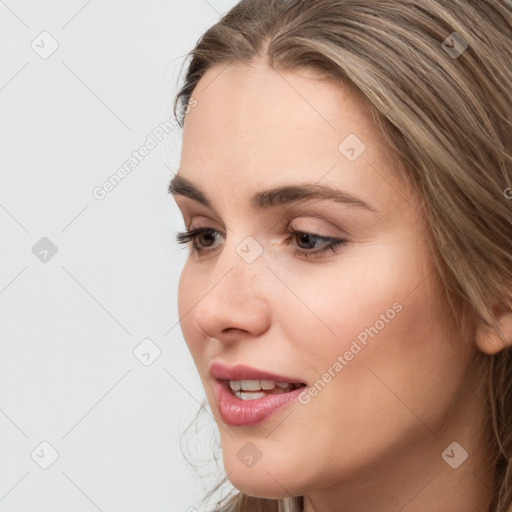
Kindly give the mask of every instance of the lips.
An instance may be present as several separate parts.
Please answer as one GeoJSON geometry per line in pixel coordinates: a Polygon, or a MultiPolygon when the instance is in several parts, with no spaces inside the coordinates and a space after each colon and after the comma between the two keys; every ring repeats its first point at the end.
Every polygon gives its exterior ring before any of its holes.
{"type": "Polygon", "coordinates": [[[224,381],[216,380],[214,383],[214,390],[216,398],[216,405],[223,421],[227,424],[234,427],[251,427],[262,423],[287,407],[292,406],[304,389],[302,386],[291,391],[278,394],[272,394],[257,398],[248,400],[241,399],[234,395],[224,381]]]}
{"type": "Polygon", "coordinates": [[[295,384],[305,384],[304,381],[295,377],[282,375],[255,368],[242,364],[238,364],[230,367],[217,361],[211,363],[209,370],[211,376],[220,380],[238,381],[245,380],[269,380],[277,382],[281,382],[295,384]]]}
{"type": "Polygon", "coordinates": [[[234,365],[230,367],[218,361],[213,361],[209,368],[210,375],[215,379],[214,388],[218,410],[225,423],[234,426],[253,426],[263,422],[286,407],[291,406],[296,400],[306,385],[302,380],[296,377],[279,374],[241,364],[234,365]],[[251,386],[250,381],[254,383],[259,381],[261,386],[270,389],[271,384],[282,389],[251,391],[234,392],[232,386],[237,387],[241,385],[243,389],[251,386]],[[291,384],[293,386],[278,386],[277,382],[291,384]]]}

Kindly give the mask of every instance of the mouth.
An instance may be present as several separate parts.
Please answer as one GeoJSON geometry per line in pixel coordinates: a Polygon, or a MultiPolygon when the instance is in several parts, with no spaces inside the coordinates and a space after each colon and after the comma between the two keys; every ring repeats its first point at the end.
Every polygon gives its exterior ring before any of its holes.
{"type": "Polygon", "coordinates": [[[220,415],[226,424],[237,427],[248,427],[258,425],[285,408],[292,405],[299,397],[306,385],[302,383],[288,383],[280,381],[258,380],[251,380],[233,381],[226,379],[215,379],[215,392],[220,415]]]}
{"type": "Polygon", "coordinates": [[[209,371],[210,375],[214,380],[214,385],[219,412],[225,422],[233,426],[255,426],[296,401],[307,384],[294,377],[281,375],[245,365],[239,364],[230,367],[218,361],[214,361],[210,366],[209,371]]]}
{"type": "Polygon", "coordinates": [[[242,400],[255,400],[263,398],[270,395],[275,395],[287,393],[306,386],[304,383],[284,382],[267,379],[235,380],[224,379],[220,381],[234,396],[242,400]]]}

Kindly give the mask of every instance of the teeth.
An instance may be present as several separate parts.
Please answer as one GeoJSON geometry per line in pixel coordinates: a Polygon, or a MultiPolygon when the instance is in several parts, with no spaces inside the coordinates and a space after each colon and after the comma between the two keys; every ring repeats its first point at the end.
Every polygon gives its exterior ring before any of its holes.
{"type": "Polygon", "coordinates": [[[230,386],[233,391],[237,391],[241,389],[241,382],[239,381],[229,381],[230,386]]]}
{"type": "Polygon", "coordinates": [[[240,382],[241,388],[242,390],[251,391],[257,391],[262,389],[260,380],[241,380],[240,382]]]}
{"type": "Polygon", "coordinates": [[[262,392],[244,392],[236,391],[234,395],[243,400],[251,400],[261,398],[267,396],[266,393],[262,392]]]}
{"type": "Polygon", "coordinates": [[[288,383],[282,382],[278,382],[271,380],[242,380],[240,381],[229,381],[230,388],[234,391],[248,391],[271,390],[278,388],[285,389],[289,388],[294,389],[296,385],[288,383]]]}

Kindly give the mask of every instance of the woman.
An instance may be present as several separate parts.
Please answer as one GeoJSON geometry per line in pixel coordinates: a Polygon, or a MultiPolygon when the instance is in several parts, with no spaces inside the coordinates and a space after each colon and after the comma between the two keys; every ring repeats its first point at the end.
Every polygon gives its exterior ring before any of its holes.
{"type": "Polygon", "coordinates": [[[512,185],[512,51],[512,8],[510,2],[493,0],[424,0],[243,0],[206,32],[193,49],[184,84],[175,101],[184,128],[180,170],[169,185],[188,230],[177,238],[191,249],[178,286],[181,329],[198,369],[212,413],[219,428],[225,472],[238,492],[221,508],[226,511],[383,512],[512,511],[511,435],[512,431],[512,203],[505,192],[512,185]]]}

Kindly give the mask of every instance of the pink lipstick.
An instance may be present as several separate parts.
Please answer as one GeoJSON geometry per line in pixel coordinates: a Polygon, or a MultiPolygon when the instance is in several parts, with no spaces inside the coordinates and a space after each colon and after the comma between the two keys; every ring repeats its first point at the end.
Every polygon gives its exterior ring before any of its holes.
{"type": "Polygon", "coordinates": [[[243,365],[237,365],[230,367],[218,362],[213,362],[210,366],[210,375],[215,378],[215,391],[221,416],[226,423],[233,426],[252,426],[258,424],[296,400],[306,385],[298,378],[281,375],[243,365]]]}

